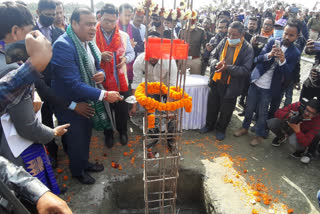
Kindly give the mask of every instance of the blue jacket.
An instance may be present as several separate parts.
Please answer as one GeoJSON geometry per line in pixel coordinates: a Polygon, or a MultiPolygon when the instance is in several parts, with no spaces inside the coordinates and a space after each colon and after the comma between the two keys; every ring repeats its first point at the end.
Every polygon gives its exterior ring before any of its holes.
{"type": "MultiPolygon", "coordinates": [[[[283,85],[293,80],[293,75],[294,69],[296,65],[299,61],[301,53],[297,47],[293,44],[291,44],[286,51],[285,54],[286,61],[284,65],[280,66],[277,64],[274,71],[271,84],[270,91],[273,97],[276,96],[280,96],[280,91],[283,85]]],[[[264,47],[259,55],[256,59],[258,63],[254,69],[251,74],[251,82],[253,82],[261,77],[264,73],[268,71],[275,60],[274,57],[268,61],[264,61],[270,51],[271,52],[273,46],[275,42],[275,40],[273,37],[264,47]]],[[[281,46],[282,44],[282,38],[281,40],[281,46]]]]}
{"type": "MultiPolygon", "coordinates": [[[[78,55],[75,46],[73,42],[65,32],[62,36],[60,36],[53,46],[53,54],[51,62],[52,66],[53,76],[52,87],[55,92],[58,96],[62,97],[69,101],[80,102],[84,102],[88,100],[97,101],[101,93],[101,90],[88,85],[82,81],[80,72],[78,55]]],[[[86,119],[73,111],[66,109],[60,109],[56,111],[56,115],[58,119],[64,121],[68,121],[78,119],[86,119]]],[[[96,58],[95,63],[97,70],[100,70],[99,63],[96,58]]]]}

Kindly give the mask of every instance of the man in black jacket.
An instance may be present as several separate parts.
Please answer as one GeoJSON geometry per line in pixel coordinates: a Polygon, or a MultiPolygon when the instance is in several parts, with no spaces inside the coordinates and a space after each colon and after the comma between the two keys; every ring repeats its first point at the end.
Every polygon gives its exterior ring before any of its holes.
{"type": "Polygon", "coordinates": [[[232,114],[236,104],[237,96],[239,96],[244,85],[244,78],[249,74],[252,64],[254,52],[251,46],[244,38],[244,25],[237,21],[230,24],[228,30],[228,38],[222,40],[219,44],[213,51],[211,54],[211,63],[210,89],[208,97],[206,124],[206,126],[200,130],[201,133],[205,133],[216,128],[216,136],[217,140],[223,140],[225,137],[225,131],[231,119],[232,114]],[[218,119],[219,112],[220,114],[218,119]]]}

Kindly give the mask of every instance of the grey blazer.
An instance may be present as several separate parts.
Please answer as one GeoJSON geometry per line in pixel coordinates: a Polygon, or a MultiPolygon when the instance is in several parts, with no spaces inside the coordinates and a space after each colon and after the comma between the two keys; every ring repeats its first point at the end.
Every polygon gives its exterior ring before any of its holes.
{"type": "MultiPolygon", "coordinates": [[[[11,120],[20,136],[36,143],[45,144],[49,143],[54,137],[54,130],[44,125],[36,118],[33,107],[33,103],[31,97],[32,96],[28,96],[19,102],[19,103],[8,110],[7,113],[9,113],[11,120]]],[[[7,141],[5,137],[4,133],[3,133],[0,144],[0,155],[6,158],[13,163],[19,166],[25,166],[21,157],[15,158],[12,153],[10,149],[7,141]]]]}

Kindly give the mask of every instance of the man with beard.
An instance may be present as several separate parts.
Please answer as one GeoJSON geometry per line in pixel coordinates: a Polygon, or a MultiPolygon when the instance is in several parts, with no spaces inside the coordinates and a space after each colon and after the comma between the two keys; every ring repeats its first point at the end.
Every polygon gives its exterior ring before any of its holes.
{"type": "Polygon", "coordinates": [[[56,14],[54,22],[54,25],[60,29],[64,31],[65,31],[68,25],[66,24],[65,17],[63,3],[61,1],[57,1],[59,2],[56,2],[56,14]]]}
{"type": "Polygon", "coordinates": [[[97,130],[103,130],[112,126],[109,112],[107,108],[108,104],[104,101],[111,103],[122,100],[118,92],[101,90],[100,83],[105,82],[105,77],[104,72],[99,68],[101,56],[99,49],[93,41],[96,31],[96,18],[89,8],[78,8],[73,11],[70,20],[70,24],[65,32],[53,45],[53,56],[51,62],[54,72],[54,80],[52,86],[57,95],[62,97],[69,101],[81,102],[86,101],[94,108],[94,115],[89,118],[83,117],[67,109],[57,110],[55,114],[58,120],[59,124],[70,123],[69,132],[63,136],[62,140],[70,161],[70,169],[72,176],[79,180],[82,184],[93,184],[96,180],[87,172],[96,172],[103,171],[104,168],[102,164],[94,164],[89,162],[89,147],[93,127],[97,130]]]}
{"type": "MultiPolygon", "coordinates": [[[[281,101],[281,92],[284,83],[292,80],[293,76],[293,71],[298,61],[301,54],[298,48],[295,47],[294,42],[298,37],[301,30],[300,25],[294,22],[287,22],[282,39],[281,40],[280,46],[278,46],[275,39],[271,39],[264,47],[260,54],[256,59],[258,64],[252,72],[251,77],[251,84],[249,88],[247,102],[245,110],[245,117],[241,128],[234,133],[234,136],[239,137],[248,133],[254,111],[257,111],[258,116],[255,131],[256,135],[250,143],[251,146],[255,146],[259,144],[263,141],[263,138],[267,136],[266,129],[266,122],[268,118],[268,109],[271,99],[277,99],[281,101]]],[[[273,107],[277,110],[280,104],[280,101],[278,107],[273,107]]]]}
{"type": "Polygon", "coordinates": [[[220,42],[221,41],[226,37],[228,29],[229,22],[225,19],[221,19],[218,23],[218,27],[217,28],[218,32],[215,36],[210,39],[209,43],[206,44],[206,47],[202,57],[203,62],[202,67],[202,73],[200,74],[204,75],[205,73],[205,71],[208,65],[209,57],[210,59],[210,54],[217,46],[220,42]]]}
{"type": "Polygon", "coordinates": [[[245,33],[245,38],[249,43],[251,39],[257,32],[258,26],[258,19],[255,17],[251,17],[249,20],[248,25],[248,29],[245,33]]]}

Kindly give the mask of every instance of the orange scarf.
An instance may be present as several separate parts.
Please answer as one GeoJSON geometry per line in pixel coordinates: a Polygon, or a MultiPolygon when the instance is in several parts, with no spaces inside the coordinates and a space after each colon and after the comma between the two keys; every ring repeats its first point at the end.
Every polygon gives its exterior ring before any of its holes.
{"type": "Polygon", "coordinates": [[[124,92],[128,91],[128,84],[126,78],[126,73],[121,69],[115,68],[117,69],[119,84],[118,86],[117,83],[114,72],[114,64],[119,64],[121,60],[120,61],[120,56],[122,56],[125,54],[125,50],[124,45],[122,41],[118,26],[115,27],[114,34],[111,43],[108,45],[105,39],[102,31],[101,28],[100,22],[99,22],[96,27],[96,43],[101,52],[109,51],[113,53],[113,54],[116,53],[116,61],[115,63],[113,57],[110,62],[105,62],[101,61],[100,67],[105,71],[106,76],[106,80],[103,84],[103,85],[106,90],[113,91],[117,91],[124,92]]]}
{"type": "MultiPolygon", "coordinates": [[[[241,42],[236,45],[235,47],[236,47],[233,58],[233,63],[231,64],[234,64],[238,56],[243,44],[244,38],[243,36],[241,39],[241,42]]],[[[226,56],[229,45],[228,39],[226,42],[223,50],[220,57],[220,61],[224,60],[226,56]]],[[[219,73],[215,73],[212,79],[213,79],[213,81],[217,82],[217,80],[220,80],[222,76],[222,72],[217,72],[219,73]]],[[[230,82],[230,74],[228,77],[227,84],[231,83],[230,82]]]]}
{"type": "Polygon", "coordinates": [[[265,32],[262,27],[261,32],[261,34],[259,35],[263,36],[268,37],[268,38],[272,36],[274,32],[274,28],[273,30],[269,32],[265,32]]]}

